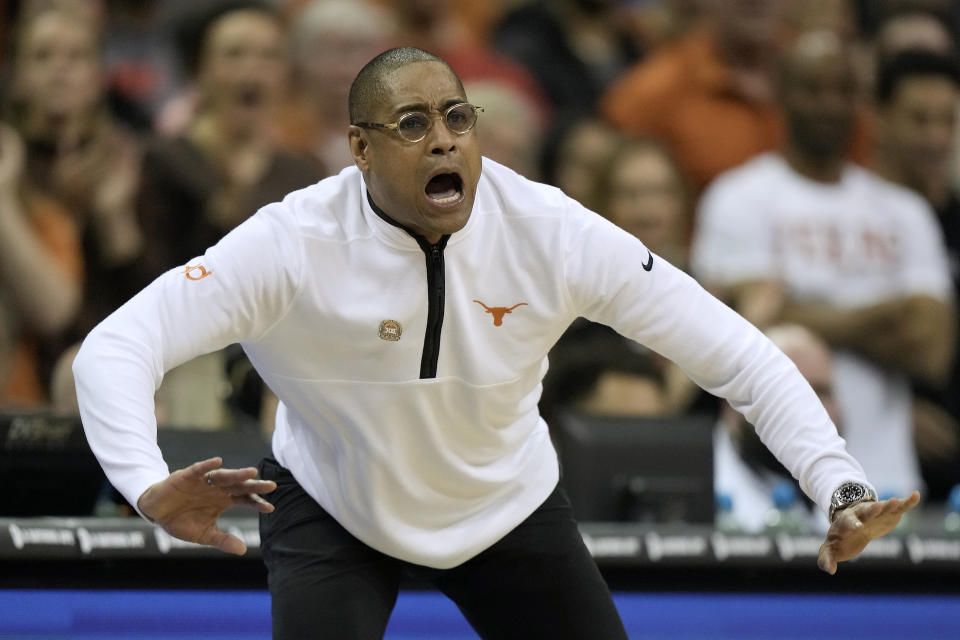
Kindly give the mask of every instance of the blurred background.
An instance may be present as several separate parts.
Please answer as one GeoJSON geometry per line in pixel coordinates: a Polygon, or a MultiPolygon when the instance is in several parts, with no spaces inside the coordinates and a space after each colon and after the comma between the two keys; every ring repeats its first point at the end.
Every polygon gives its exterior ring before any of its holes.
{"type": "MultiPolygon", "coordinates": [[[[470,101],[485,108],[477,129],[484,155],[534,180],[550,183],[625,229],[755,323],[787,353],[820,396],[854,454],[884,497],[921,489],[924,503],[895,531],[894,542],[852,568],[843,590],[924,593],[960,568],[960,359],[956,358],[960,277],[959,1],[946,0],[433,0],[6,0],[0,18],[0,473],[6,490],[0,499],[0,637],[146,637],[146,630],[122,626],[36,627],[59,602],[67,618],[91,604],[76,573],[101,575],[94,593],[117,606],[149,607],[151,588],[166,585],[157,558],[199,558],[220,572],[241,571],[243,589],[264,590],[263,573],[157,540],[105,480],[83,439],[69,367],[79,343],[91,328],[160,273],[187,263],[258,209],[352,164],[346,137],[348,85],[365,62],[389,46],[416,45],[446,58],[462,78],[470,101]],[[110,588],[145,590],[146,601],[122,600],[110,588]],[[81,589],[48,601],[52,588],[81,589]]],[[[813,592],[837,587],[809,575],[810,546],[826,529],[826,516],[810,503],[740,415],[696,386],[675,364],[603,327],[580,319],[553,349],[540,403],[563,463],[565,481],[591,547],[609,579],[626,591],[749,591],[738,600],[685,600],[707,619],[736,621],[760,594],[787,589],[759,577],[773,574],[813,592]]],[[[276,401],[237,345],[183,365],[167,375],[156,396],[160,443],[172,468],[215,453],[234,465],[254,464],[268,449],[276,401]]],[[[875,612],[874,637],[957,637],[940,611],[960,612],[956,584],[944,600],[920,602],[912,634],[884,619],[885,601],[865,599],[850,607],[875,612]]],[[[758,627],[679,637],[809,637],[801,620],[771,628],[772,616],[758,627]]],[[[627,613],[633,637],[660,637],[645,615],[627,613]]],[[[441,624],[418,637],[472,637],[441,624]]],[[[256,522],[237,513],[237,526],[255,546],[256,522]]],[[[623,612],[653,601],[617,594],[623,612]]],[[[199,627],[187,626],[149,637],[190,637],[199,627]]],[[[415,594],[400,602],[441,611],[415,594]]],[[[200,580],[199,589],[231,586],[200,580]]]]}

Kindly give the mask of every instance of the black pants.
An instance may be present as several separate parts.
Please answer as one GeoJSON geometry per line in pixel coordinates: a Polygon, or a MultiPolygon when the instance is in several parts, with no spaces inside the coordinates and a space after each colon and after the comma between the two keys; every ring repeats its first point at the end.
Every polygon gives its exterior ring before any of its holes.
{"type": "Polygon", "coordinates": [[[623,640],[627,637],[607,586],[581,538],[566,494],[559,486],[531,516],[494,545],[463,564],[444,571],[407,563],[383,554],[362,543],[344,529],[304,491],[288,471],[269,458],[260,463],[261,477],[277,482],[279,488],[265,497],[277,507],[272,514],[260,514],[261,551],[269,573],[274,640],[326,638],[361,640],[382,638],[404,574],[429,583],[453,600],[482,638],[623,640]]]}

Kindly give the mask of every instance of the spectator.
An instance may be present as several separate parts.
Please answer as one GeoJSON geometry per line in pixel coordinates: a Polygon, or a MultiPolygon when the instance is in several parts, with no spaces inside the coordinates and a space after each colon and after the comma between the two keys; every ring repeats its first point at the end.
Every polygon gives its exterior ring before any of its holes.
{"type": "MultiPolygon", "coordinates": [[[[951,162],[955,153],[956,125],[960,95],[960,78],[954,58],[927,51],[914,50],[904,52],[885,61],[881,67],[877,94],[879,121],[879,135],[875,168],[881,176],[914,190],[925,197],[935,211],[945,239],[951,266],[955,297],[960,293],[960,198],[951,183],[951,162]]],[[[931,498],[944,499],[952,485],[960,481],[960,360],[955,352],[951,369],[944,385],[917,385],[918,400],[915,404],[915,436],[931,498]]]]}
{"type": "MultiPolygon", "coordinates": [[[[737,412],[725,403],[719,424],[714,435],[714,487],[717,494],[726,494],[732,499],[733,515],[740,530],[749,533],[759,533],[764,530],[769,514],[774,510],[773,491],[782,481],[796,483],[790,474],[761,441],[753,427],[737,412]]],[[[843,436],[843,424],[838,413],[833,393],[833,369],[829,346],[818,336],[798,325],[777,325],[769,328],[765,333],[792,361],[817,394],[838,430],[843,436]]],[[[811,529],[823,534],[829,525],[823,513],[809,502],[805,502],[806,523],[811,529]]]]}
{"type": "Polygon", "coordinates": [[[652,251],[682,269],[686,269],[690,229],[691,201],[685,178],[670,154],[660,143],[650,139],[624,140],[608,159],[597,184],[599,207],[598,212],[625,230],[637,237],[652,251]]]}
{"type": "Polygon", "coordinates": [[[680,37],[701,20],[702,0],[659,0],[651,2],[639,2],[621,3],[621,14],[629,28],[633,38],[642,52],[649,52],[668,44],[680,37]]]}
{"type": "Polygon", "coordinates": [[[903,51],[923,49],[943,55],[953,55],[955,41],[948,16],[928,4],[908,2],[889,5],[878,17],[878,21],[872,37],[866,44],[863,57],[858,67],[858,73],[864,94],[869,102],[873,103],[877,92],[878,68],[903,51]]]}
{"type": "Polygon", "coordinates": [[[547,133],[542,147],[541,172],[544,181],[557,187],[589,209],[596,211],[601,207],[597,200],[597,184],[612,152],[624,137],[600,119],[576,114],[556,119],[547,133]]]}
{"type": "Polygon", "coordinates": [[[874,165],[879,174],[892,181],[908,187],[923,195],[938,213],[949,243],[951,232],[958,213],[957,195],[951,184],[950,165],[953,157],[958,103],[960,99],[960,77],[956,63],[952,57],[925,50],[908,50],[885,61],[882,66],[877,89],[877,99],[879,120],[877,153],[874,165]]]}
{"type": "Polygon", "coordinates": [[[949,277],[942,239],[931,209],[919,196],[844,160],[844,149],[852,131],[855,97],[852,62],[843,43],[830,31],[801,34],[782,64],[779,95],[787,123],[788,139],[783,153],[764,154],[717,179],[702,200],[692,255],[693,272],[706,284],[724,294],[741,313],[761,327],[780,322],[796,322],[823,336],[834,350],[836,397],[849,449],[861,460],[869,477],[886,478],[881,492],[922,486],[912,436],[910,388],[907,375],[938,380],[946,374],[953,348],[954,320],[949,277]]]}
{"type": "Polygon", "coordinates": [[[484,155],[509,167],[529,179],[535,180],[539,178],[538,158],[543,125],[541,112],[537,105],[530,100],[529,96],[508,83],[495,80],[473,80],[464,82],[466,91],[473,102],[484,108],[484,123],[477,130],[480,147],[484,155]]]}
{"type": "Polygon", "coordinates": [[[181,136],[154,141],[145,158],[144,181],[139,200],[141,221],[152,240],[144,261],[151,277],[198,255],[263,205],[281,199],[287,192],[311,184],[321,176],[306,158],[283,151],[274,142],[274,122],[284,90],[288,67],[285,55],[285,31],[280,16],[270,5],[252,0],[218,2],[185,18],[179,34],[182,56],[197,88],[197,107],[181,136]]]}
{"type": "Polygon", "coordinates": [[[610,0],[563,0],[552,2],[538,0],[523,4],[505,14],[493,30],[492,39],[494,48],[504,55],[521,63],[537,81],[555,113],[592,113],[598,98],[610,82],[640,56],[633,41],[610,0]]]}
{"type": "Polygon", "coordinates": [[[552,417],[564,410],[574,410],[595,415],[663,416],[668,412],[664,375],[657,356],[648,350],[625,338],[606,326],[581,320],[572,326],[550,352],[550,369],[544,381],[540,407],[549,425],[552,417]]]}
{"type": "Polygon", "coordinates": [[[67,211],[35,191],[24,179],[26,149],[16,130],[0,122],[0,406],[31,406],[49,401],[48,385],[41,372],[39,346],[44,339],[57,339],[75,319],[80,304],[82,281],[82,255],[74,223],[67,211]]]}
{"type": "Polygon", "coordinates": [[[15,127],[26,145],[21,183],[28,195],[25,205],[35,224],[39,224],[37,205],[48,212],[42,215],[48,234],[56,227],[56,251],[71,254],[70,242],[81,243],[82,257],[70,271],[78,285],[82,281],[81,304],[69,323],[61,325],[56,335],[47,333],[38,348],[39,376],[46,388],[59,358],[71,359],[70,345],[79,340],[85,333],[135,291],[140,284],[133,275],[135,262],[141,254],[143,239],[136,218],[134,205],[142,150],[139,141],[111,117],[106,98],[104,69],[96,15],[75,7],[72,3],[38,3],[38,8],[21,14],[14,42],[10,93],[7,107],[9,122],[15,127]]]}
{"type": "MultiPolygon", "coordinates": [[[[281,149],[276,145],[274,124],[286,86],[285,28],[278,11],[267,3],[239,0],[206,5],[186,17],[178,37],[184,62],[195,83],[196,107],[181,136],[154,141],[146,156],[138,208],[143,226],[150,239],[142,265],[149,278],[173,267],[183,267],[262,206],[282,199],[288,192],[309,185],[321,177],[312,161],[281,149]]],[[[257,415],[262,385],[251,385],[225,371],[224,355],[219,352],[191,362],[166,376],[158,404],[164,422],[216,427],[225,425],[230,416],[223,390],[228,388],[254,390],[255,399],[242,402],[257,415]]],[[[229,360],[246,372],[243,358],[229,360]]]]}
{"type": "Polygon", "coordinates": [[[147,131],[152,131],[154,118],[166,101],[173,97],[184,81],[177,68],[174,47],[169,36],[171,15],[177,3],[169,0],[107,0],[104,23],[104,47],[112,107],[122,120],[147,131]]]}
{"type": "Polygon", "coordinates": [[[490,23],[491,17],[484,17],[482,8],[478,13],[476,8],[468,9],[468,5],[487,5],[486,14],[497,9],[490,7],[495,3],[479,3],[466,0],[379,0],[382,5],[392,8],[401,26],[404,40],[437,51],[476,50],[486,48],[488,39],[483,32],[485,28],[482,23],[490,23]],[[472,23],[471,19],[480,18],[480,24],[472,23]]]}
{"type": "MultiPolygon", "coordinates": [[[[625,139],[618,145],[602,167],[596,186],[598,212],[642,241],[646,247],[681,269],[687,270],[691,212],[691,196],[685,176],[664,146],[651,139],[625,139]]],[[[716,403],[714,398],[703,392],[674,363],[655,355],[654,358],[662,369],[666,396],[664,405],[671,413],[680,414],[689,410],[696,401],[698,410],[712,412],[716,403]]]]}
{"type": "Polygon", "coordinates": [[[523,65],[491,47],[488,38],[479,38],[477,32],[467,24],[467,17],[476,10],[466,10],[467,5],[478,5],[490,3],[469,3],[464,0],[459,2],[448,0],[384,0],[387,5],[393,7],[399,26],[399,37],[403,42],[417,46],[443,56],[464,82],[485,81],[508,85],[521,92],[543,112],[538,116],[547,119],[550,115],[550,106],[533,74],[523,65]]]}
{"type": "Polygon", "coordinates": [[[346,106],[350,84],[358,71],[373,55],[391,45],[398,35],[398,17],[395,12],[366,0],[314,0],[295,15],[291,32],[293,68],[292,99],[285,104],[279,123],[281,140],[284,146],[314,156],[322,169],[335,173],[352,162],[348,142],[340,124],[347,119],[346,106]]]}

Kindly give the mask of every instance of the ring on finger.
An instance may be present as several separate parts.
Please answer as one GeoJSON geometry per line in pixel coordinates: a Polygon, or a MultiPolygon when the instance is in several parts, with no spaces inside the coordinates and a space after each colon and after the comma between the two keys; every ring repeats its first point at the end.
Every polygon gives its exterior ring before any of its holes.
{"type": "Polygon", "coordinates": [[[204,477],[205,477],[206,482],[209,486],[213,487],[214,485],[213,479],[211,473],[208,472],[204,477]]]}

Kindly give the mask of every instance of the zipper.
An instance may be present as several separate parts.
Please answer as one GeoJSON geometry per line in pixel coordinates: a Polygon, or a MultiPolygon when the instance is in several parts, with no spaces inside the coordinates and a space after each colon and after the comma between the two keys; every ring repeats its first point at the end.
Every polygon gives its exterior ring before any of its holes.
{"type": "Polygon", "coordinates": [[[431,244],[422,236],[394,220],[377,205],[368,191],[367,200],[374,212],[382,219],[390,224],[402,229],[414,238],[425,254],[428,292],[428,313],[420,371],[420,379],[436,378],[445,303],[445,281],[444,250],[450,235],[443,235],[436,244],[431,244]]]}
{"type": "Polygon", "coordinates": [[[428,312],[420,372],[420,379],[436,378],[445,303],[445,282],[444,249],[450,235],[443,235],[439,242],[431,245],[423,237],[414,235],[426,255],[426,264],[428,295],[428,312]]]}

